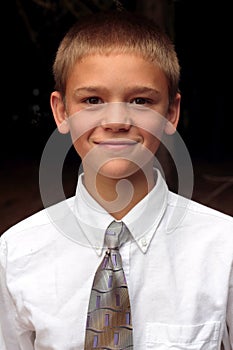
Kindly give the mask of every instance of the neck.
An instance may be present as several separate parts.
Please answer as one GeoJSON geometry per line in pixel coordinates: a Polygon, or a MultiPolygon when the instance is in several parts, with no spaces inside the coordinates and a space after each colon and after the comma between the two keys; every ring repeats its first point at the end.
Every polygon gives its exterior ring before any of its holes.
{"type": "Polygon", "coordinates": [[[123,218],[138,202],[144,198],[155,185],[154,173],[152,167],[148,167],[148,169],[139,170],[130,176],[123,178],[118,179],[112,178],[107,177],[98,173],[94,178],[93,176],[93,172],[84,171],[85,174],[84,179],[86,189],[97,202],[116,219],[119,220],[123,218]]]}

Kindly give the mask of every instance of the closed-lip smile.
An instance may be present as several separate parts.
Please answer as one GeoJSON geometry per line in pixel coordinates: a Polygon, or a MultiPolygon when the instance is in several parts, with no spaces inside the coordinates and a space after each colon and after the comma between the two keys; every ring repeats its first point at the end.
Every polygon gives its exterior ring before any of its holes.
{"type": "Polygon", "coordinates": [[[99,146],[114,150],[114,149],[117,150],[123,149],[128,147],[137,145],[138,143],[138,141],[130,139],[120,138],[116,138],[118,139],[107,139],[102,141],[96,142],[95,143],[99,146]]]}

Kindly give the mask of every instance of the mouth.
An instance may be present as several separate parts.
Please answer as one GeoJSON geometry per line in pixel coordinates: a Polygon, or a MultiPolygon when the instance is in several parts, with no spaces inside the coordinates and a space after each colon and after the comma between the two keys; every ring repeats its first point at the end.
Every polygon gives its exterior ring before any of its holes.
{"type": "Polygon", "coordinates": [[[112,150],[120,150],[127,149],[130,147],[132,147],[138,145],[138,141],[129,139],[110,139],[106,140],[103,141],[97,142],[94,143],[102,148],[112,150]]]}

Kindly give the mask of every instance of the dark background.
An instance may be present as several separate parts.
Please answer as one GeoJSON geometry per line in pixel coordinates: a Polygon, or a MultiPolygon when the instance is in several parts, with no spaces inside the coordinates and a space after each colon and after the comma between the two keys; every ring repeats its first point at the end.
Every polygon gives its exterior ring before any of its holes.
{"type": "MultiPolygon", "coordinates": [[[[150,17],[154,16],[167,31],[174,41],[182,69],[180,87],[182,95],[181,118],[178,130],[185,142],[194,164],[195,180],[194,199],[233,216],[232,193],[233,152],[232,147],[232,71],[231,47],[233,42],[231,34],[232,16],[229,2],[195,1],[191,0],[129,1],[76,1],[10,0],[4,7],[2,14],[6,24],[2,30],[1,45],[2,66],[1,119],[0,158],[1,162],[0,175],[0,207],[1,213],[0,234],[11,225],[42,208],[38,184],[38,170],[41,154],[48,139],[55,127],[49,104],[49,97],[53,88],[52,65],[56,50],[60,40],[74,21],[84,14],[122,6],[132,12],[143,12],[150,17]]],[[[72,194],[75,187],[76,176],[68,165],[64,174],[64,185],[68,196],[72,194]]],[[[71,149],[70,160],[74,156],[71,149]]]]}

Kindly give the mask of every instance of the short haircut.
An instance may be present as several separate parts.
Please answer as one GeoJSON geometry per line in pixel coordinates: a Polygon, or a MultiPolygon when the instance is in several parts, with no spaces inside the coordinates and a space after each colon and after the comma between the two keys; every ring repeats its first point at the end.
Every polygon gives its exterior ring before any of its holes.
{"type": "Polygon", "coordinates": [[[62,40],[58,48],[53,66],[53,71],[55,83],[55,88],[65,97],[66,84],[69,73],[77,61],[88,55],[101,54],[105,55],[126,53],[140,55],[145,59],[158,64],[163,71],[167,79],[169,95],[169,103],[173,101],[179,88],[180,68],[176,52],[172,41],[168,35],[164,32],[150,19],[125,11],[114,11],[110,12],[99,12],[81,18],[71,27],[62,40]]]}

